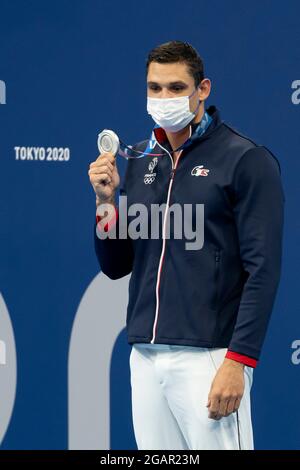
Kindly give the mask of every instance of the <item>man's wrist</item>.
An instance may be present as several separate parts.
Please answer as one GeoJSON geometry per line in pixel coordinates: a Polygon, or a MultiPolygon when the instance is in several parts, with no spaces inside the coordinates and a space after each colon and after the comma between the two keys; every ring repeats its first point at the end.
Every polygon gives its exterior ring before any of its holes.
{"type": "Polygon", "coordinates": [[[114,207],[116,206],[115,201],[115,197],[114,195],[110,198],[106,200],[105,201],[100,199],[96,193],[96,208],[102,204],[110,204],[114,206],[114,207]]]}
{"type": "Polygon", "coordinates": [[[118,217],[118,209],[116,205],[114,200],[103,202],[103,201],[96,202],[96,223],[99,231],[102,232],[102,231],[107,232],[113,227],[114,227],[117,221],[118,217]],[[97,203],[98,202],[98,206],[97,203]]]}
{"type": "Polygon", "coordinates": [[[253,368],[255,368],[257,365],[258,360],[248,356],[229,350],[228,350],[225,356],[225,358],[238,362],[243,363],[243,364],[253,368]]]}
{"type": "Polygon", "coordinates": [[[244,369],[245,365],[244,363],[236,361],[237,360],[226,358],[225,356],[224,361],[224,365],[232,367],[235,367],[237,369],[244,369]]]}

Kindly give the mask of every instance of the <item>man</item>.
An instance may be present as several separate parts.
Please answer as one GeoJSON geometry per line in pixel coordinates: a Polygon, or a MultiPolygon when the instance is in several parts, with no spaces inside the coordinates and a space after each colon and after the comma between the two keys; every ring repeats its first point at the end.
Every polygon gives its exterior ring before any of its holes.
{"type": "MultiPolygon", "coordinates": [[[[126,324],[129,343],[132,347],[130,359],[133,423],[138,449],[253,449],[250,398],[253,371],[260,356],[280,276],[284,196],[281,183],[279,162],[270,151],[252,141],[221,120],[219,111],[214,105],[205,110],[204,104],[210,93],[212,83],[204,75],[202,59],[190,44],[179,41],[172,41],[152,49],[147,60],[147,109],[155,121],[150,148],[147,140],[137,143],[132,149],[141,152],[151,149],[143,158],[129,160],[120,194],[127,197],[128,207],[141,202],[150,212],[154,204],[166,204],[159,238],[121,236],[121,209],[115,201],[115,193],[120,181],[114,156],[105,152],[90,165],[89,176],[96,194],[96,207],[113,207],[114,211],[104,218],[97,215],[98,230],[115,233],[115,237],[98,237],[94,225],[95,249],[102,271],[114,280],[131,273],[126,324]],[[191,227],[201,231],[197,223],[197,206],[202,205],[204,209],[203,225],[204,241],[197,249],[187,249],[187,236],[175,237],[176,223],[167,238],[167,225],[170,221],[172,204],[193,206],[185,221],[191,227]]],[[[155,224],[147,214],[141,223],[155,224]]],[[[127,222],[133,220],[128,210],[127,222]]]]}

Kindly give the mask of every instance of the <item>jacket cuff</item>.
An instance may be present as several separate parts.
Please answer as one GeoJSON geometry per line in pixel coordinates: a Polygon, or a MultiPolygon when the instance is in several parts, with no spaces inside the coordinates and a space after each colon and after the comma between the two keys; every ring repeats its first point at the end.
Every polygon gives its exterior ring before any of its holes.
{"type": "Polygon", "coordinates": [[[244,355],[228,350],[225,356],[226,358],[231,359],[244,364],[253,368],[255,368],[257,365],[258,360],[255,359],[251,357],[244,355]]]}
{"type": "Polygon", "coordinates": [[[106,232],[110,230],[116,223],[118,218],[118,210],[115,206],[115,210],[114,213],[111,218],[104,226],[99,223],[104,217],[102,217],[97,214],[96,215],[96,222],[98,230],[102,232],[104,231],[106,232]]]}

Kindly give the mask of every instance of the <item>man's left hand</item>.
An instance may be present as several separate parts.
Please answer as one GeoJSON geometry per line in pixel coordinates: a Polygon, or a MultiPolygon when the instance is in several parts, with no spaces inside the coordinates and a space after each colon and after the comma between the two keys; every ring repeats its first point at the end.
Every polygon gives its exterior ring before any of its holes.
{"type": "Polygon", "coordinates": [[[244,391],[244,364],[227,358],[225,358],[223,363],[219,368],[212,383],[208,398],[207,406],[209,411],[209,418],[218,420],[238,410],[244,391]]]}

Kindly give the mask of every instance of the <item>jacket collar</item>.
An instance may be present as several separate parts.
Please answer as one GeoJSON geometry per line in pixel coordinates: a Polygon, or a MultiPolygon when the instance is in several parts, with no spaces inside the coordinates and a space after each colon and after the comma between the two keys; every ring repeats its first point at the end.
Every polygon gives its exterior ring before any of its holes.
{"type": "MultiPolygon", "coordinates": [[[[206,138],[217,128],[223,123],[221,118],[219,109],[216,106],[212,105],[205,110],[212,117],[212,121],[203,135],[195,137],[195,142],[206,138]]],[[[171,151],[171,147],[164,129],[160,127],[154,127],[153,131],[155,139],[160,144],[167,145],[171,151]]],[[[199,122],[191,124],[192,130],[192,135],[193,135],[199,123],[199,122]]]]}

